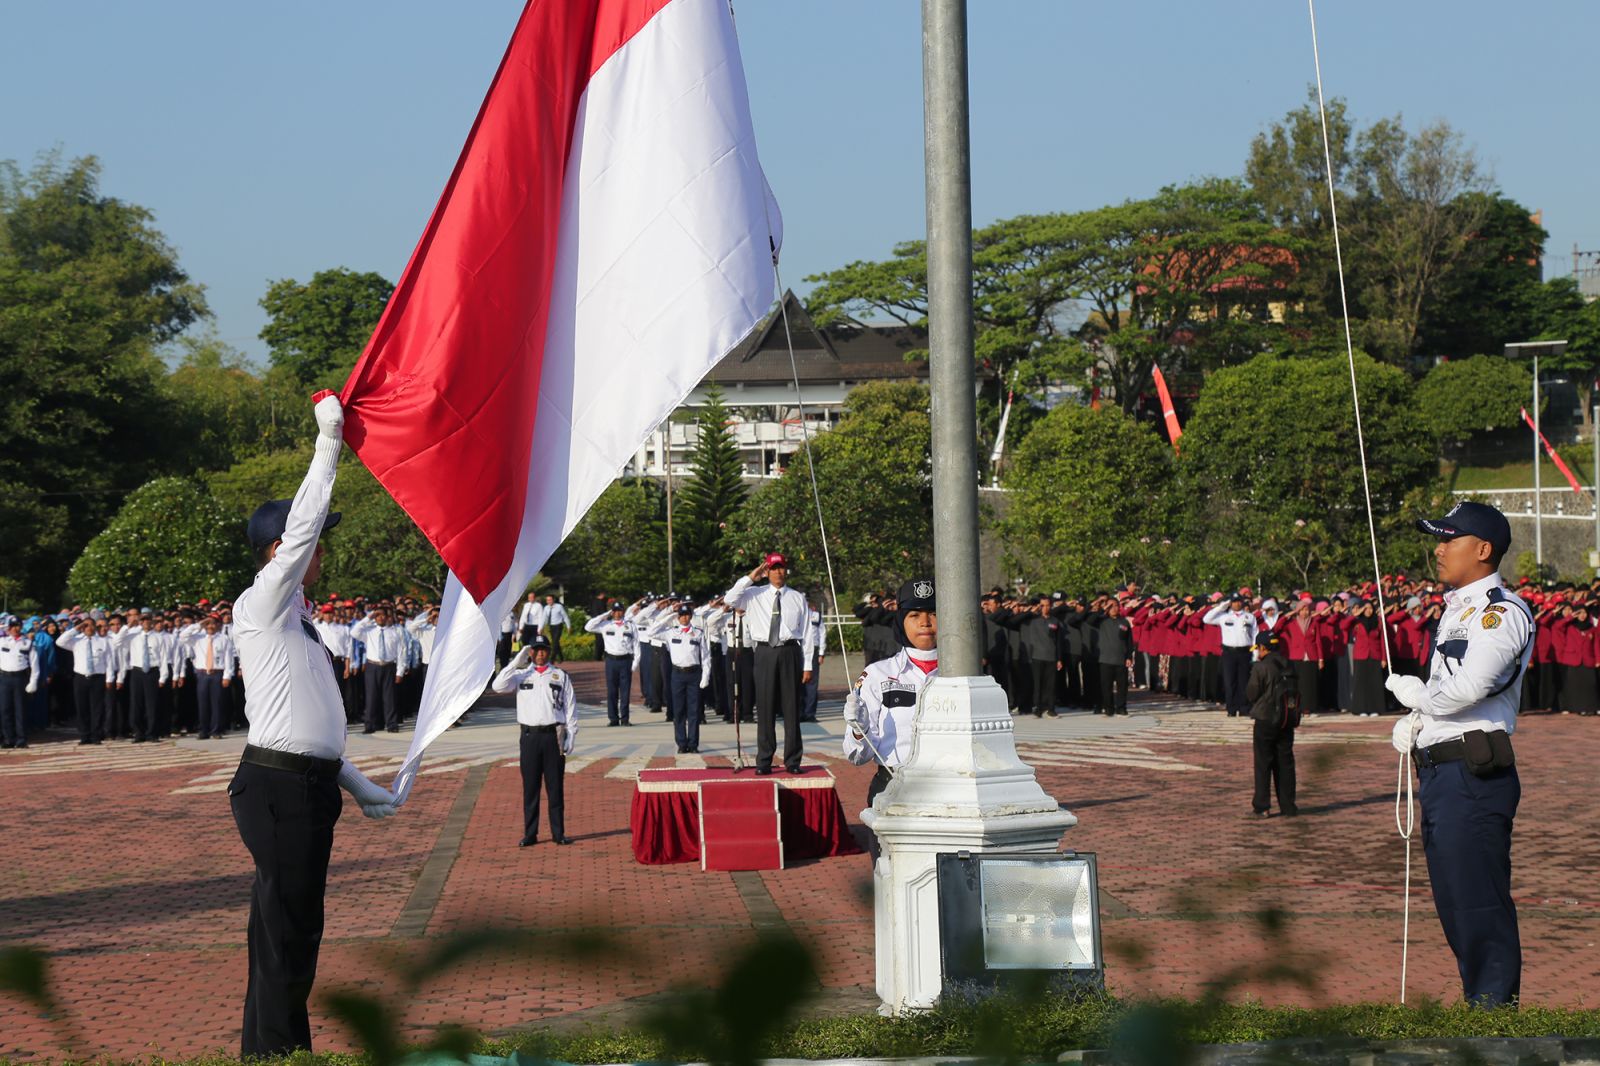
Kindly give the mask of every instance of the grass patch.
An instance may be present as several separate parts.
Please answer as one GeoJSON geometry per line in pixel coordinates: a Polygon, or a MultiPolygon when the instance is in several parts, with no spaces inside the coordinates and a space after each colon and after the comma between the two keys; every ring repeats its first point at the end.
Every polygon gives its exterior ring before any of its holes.
{"type": "MultiPolygon", "coordinates": [[[[1511,489],[1531,489],[1533,485],[1533,465],[1531,460],[1496,466],[1474,465],[1458,465],[1450,474],[1450,487],[1457,491],[1489,491],[1511,489]]],[[[1591,487],[1593,455],[1589,441],[1557,448],[1558,453],[1586,490],[1591,487]]],[[[1567,482],[1555,465],[1546,458],[1540,464],[1541,485],[1545,488],[1565,487],[1567,482]]]]}
{"type": "MultiPolygon", "coordinates": [[[[1600,1037],[1600,1011],[1526,1006],[1520,1009],[1472,1010],[1465,1006],[1362,1004],[1311,1009],[1171,1000],[1135,1003],[1103,995],[949,1005],[926,1013],[897,1018],[870,1015],[803,1020],[789,1025],[745,1052],[753,1057],[819,1059],[976,1055],[1014,1062],[1051,1062],[1064,1051],[1115,1047],[1124,1049],[1133,1061],[1159,1061],[1188,1045],[1244,1043],[1309,1037],[1384,1040],[1489,1037],[1600,1037]]],[[[504,1056],[513,1053],[580,1064],[673,1061],[674,1056],[663,1038],[641,1030],[594,1029],[571,1034],[539,1029],[502,1039],[478,1041],[473,1049],[482,1054],[504,1056]]],[[[276,1061],[287,1066],[370,1066],[364,1054],[299,1054],[276,1061]]],[[[214,1056],[185,1060],[145,1059],[151,1063],[181,1062],[181,1066],[237,1066],[237,1059],[214,1056]]]]}

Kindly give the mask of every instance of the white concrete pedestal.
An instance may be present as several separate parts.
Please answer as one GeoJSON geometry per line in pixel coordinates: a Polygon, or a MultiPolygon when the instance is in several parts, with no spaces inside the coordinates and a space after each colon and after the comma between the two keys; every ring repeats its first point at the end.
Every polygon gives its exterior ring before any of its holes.
{"type": "Polygon", "coordinates": [[[1022,851],[1055,852],[1063,832],[1077,821],[1038,785],[1034,772],[1016,754],[1012,719],[1003,690],[989,676],[932,680],[921,699],[912,754],[861,819],[877,836],[882,851],[874,870],[877,989],[885,1015],[933,1007],[942,985],[936,856],[945,852],[1022,851]]]}

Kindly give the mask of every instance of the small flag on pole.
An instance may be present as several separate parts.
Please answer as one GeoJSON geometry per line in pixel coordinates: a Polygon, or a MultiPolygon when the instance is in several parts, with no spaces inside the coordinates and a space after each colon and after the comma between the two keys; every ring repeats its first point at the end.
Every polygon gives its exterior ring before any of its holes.
{"type": "Polygon", "coordinates": [[[1179,439],[1182,435],[1172,398],[1160,367],[1153,367],[1153,375],[1170,441],[1176,452],[1179,439]]]}
{"type": "Polygon", "coordinates": [[[1534,429],[1546,453],[1557,468],[1564,476],[1575,493],[1582,493],[1582,488],[1576,477],[1545,436],[1535,427],[1531,417],[1526,410],[1522,408],[1521,413],[1523,419],[1530,429],[1534,429]]]}
{"type": "Polygon", "coordinates": [[[413,743],[393,787],[404,800],[423,750],[479,698],[493,669],[499,626],[531,578],[645,439],[771,308],[780,221],[759,165],[742,66],[727,0],[529,0],[446,187],[366,349],[345,386],[346,440],[437,549],[450,570],[413,743]]]}

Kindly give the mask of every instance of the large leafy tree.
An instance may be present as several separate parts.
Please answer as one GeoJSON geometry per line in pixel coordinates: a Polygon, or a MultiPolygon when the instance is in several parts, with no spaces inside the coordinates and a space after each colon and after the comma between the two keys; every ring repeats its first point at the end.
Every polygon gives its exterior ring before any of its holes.
{"type": "MultiPolygon", "coordinates": [[[[1343,354],[1293,359],[1270,354],[1211,375],[1184,432],[1176,486],[1182,513],[1181,542],[1204,549],[1184,554],[1179,576],[1191,586],[1261,580],[1279,585],[1300,584],[1312,573],[1343,582],[1370,575],[1371,564],[1361,470],[1357,452],[1348,366],[1343,354]]],[[[1437,437],[1417,418],[1412,385],[1407,374],[1357,353],[1357,373],[1373,510],[1377,517],[1380,553],[1390,566],[1397,559],[1414,560],[1418,538],[1403,504],[1408,493],[1436,478],[1437,437]]]]}
{"type": "Polygon", "coordinates": [[[730,431],[721,389],[714,382],[708,387],[704,404],[696,414],[698,436],[691,460],[695,473],[683,486],[677,500],[681,509],[675,516],[676,581],[681,588],[702,591],[725,588],[729,567],[726,540],[727,527],[744,504],[747,494],[743,479],[743,468],[736,443],[730,431]]]}
{"type": "Polygon", "coordinates": [[[154,351],[206,313],[202,292],[189,279],[145,208],[101,194],[99,162],[89,157],[67,162],[50,155],[25,174],[12,164],[0,164],[0,577],[41,603],[54,603],[64,588],[67,571],[89,537],[102,528],[127,493],[160,472],[174,468],[171,401],[162,386],[166,370],[154,351]]]}
{"type": "Polygon", "coordinates": [[[614,481],[599,497],[543,568],[543,572],[566,589],[570,601],[598,594],[630,601],[649,590],[666,590],[665,499],[660,484],[643,478],[614,481]]]}
{"type": "Polygon", "coordinates": [[[393,284],[375,272],[357,272],[341,267],[317,272],[308,283],[286,278],[272,283],[259,303],[271,318],[259,334],[269,347],[272,366],[286,368],[303,385],[338,389],[344,382],[371,335],[392,292],[393,284]]]}
{"type": "Polygon", "coordinates": [[[173,450],[186,469],[223,469],[242,459],[270,451],[291,448],[310,432],[309,404],[305,402],[305,391],[282,369],[259,374],[240,352],[212,336],[180,339],[182,359],[165,380],[165,389],[175,415],[173,450]]]}
{"type": "Polygon", "coordinates": [[[1520,420],[1520,411],[1530,402],[1532,377],[1528,368],[1498,356],[1480,355],[1470,359],[1441,363],[1431,370],[1417,386],[1415,395],[1418,414],[1431,431],[1445,443],[1463,442],[1477,433],[1515,426],[1520,420]]]}
{"type": "Polygon", "coordinates": [[[1565,339],[1569,346],[1561,356],[1541,360],[1540,370],[1563,370],[1570,373],[1580,395],[1584,432],[1592,435],[1596,428],[1592,424],[1592,407],[1595,401],[1595,380],[1600,371],[1600,301],[1584,301],[1573,278],[1561,277],[1547,282],[1539,294],[1536,315],[1541,326],[1535,336],[1540,339],[1565,339]]]}
{"type": "Polygon", "coordinates": [[[1170,506],[1171,450],[1149,425],[1136,422],[1115,408],[1062,404],[1033,426],[1008,467],[1004,484],[1010,491],[1004,516],[998,523],[1009,570],[1029,577],[1034,584],[1088,592],[1130,579],[1143,583],[1166,575],[1164,544],[1171,536],[1170,506]]]}
{"type": "Polygon", "coordinates": [[[1460,262],[1440,280],[1436,297],[1425,307],[1419,329],[1419,349],[1425,353],[1457,359],[1479,354],[1499,355],[1506,343],[1530,340],[1547,328],[1546,316],[1549,299],[1541,278],[1540,261],[1548,234],[1526,207],[1504,195],[1471,192],[1460,198],[1459,207],[1483,219],[1467,241],[1460,262]]]}
{"type": "Polygon", "coordinates": [[[108,526],[90,541],[70,571],[69,588],[77,602],[124,606],[163,606],[205,598],[235,597],[246,586],[251,569],[243,518],[212,496],[199,482],[172,477],[154,480],[131,494],[108,526]]]}
{"type": "MultiPolygon", "coordinates": [[[[932,562],[929,392],[923,385],[880,381],[858,387],[848,396],[844,415],[834,429],[813,439],[810,448],[840,596],[896,586],[909,576],[929,572],[932,562]]],[[[730,566],[733,571],[748,570],[764,551],[783,550],[795,563],[792,581],[820,592],[826,588],[824,556],[806,451],[797,452],[781,476],[757,489],[730,527],[730,566]]]]}

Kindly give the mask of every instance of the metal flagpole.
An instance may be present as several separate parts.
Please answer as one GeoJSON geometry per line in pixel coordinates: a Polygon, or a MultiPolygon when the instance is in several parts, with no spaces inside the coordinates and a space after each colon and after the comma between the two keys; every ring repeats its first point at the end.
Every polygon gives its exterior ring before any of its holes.
{"type": "Polygon", "coordinates": [[[1532,416],[1534,433],[1533,448],[1534,495],[1535,509],[1535,552],[1540,581],[1544,581],[1542,543],[1542,518],[1540,410],[1539,365],[1539,350],[1533,349],[1533,405],[1532,416]]]}
{"type": "Polygon", "coordinates": [[[971,211],[966,0],[922,0],[923,37],[926,200],[935,575],[939,601],[939,648],[941,677],[978,676],[980,661],[975,384],[972,319],[971,211]]]}

